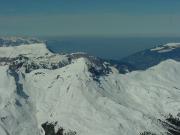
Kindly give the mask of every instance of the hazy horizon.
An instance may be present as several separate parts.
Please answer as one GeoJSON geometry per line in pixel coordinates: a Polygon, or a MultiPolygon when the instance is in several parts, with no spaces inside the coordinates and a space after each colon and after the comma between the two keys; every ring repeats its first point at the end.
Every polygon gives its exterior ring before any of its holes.
{"type": "Polygon", "coordinates": [[[180,37],[124,37],[114,38],[116,37],[110,38],[111,37],[105,38],[101,38],[93,37],[95,38],[89,37],[84,38],[78,37],[65,37],[67,38],[61,37],[53,37],[47,38],[46,36],[45,40],[47,40],[47,46],[52,50],[55,52],[66,53],[81,52],[85,52],[91,55],[107,59],[112,59],[119,60],[122,58],[142,50],[147,49],[158,46],[163,45],[167,43],[174,42],[180,42],[180,37]]]}
{"type": "Polygon", "coordinates": [[[0,35],[15,35],[38,36],[69,36],[71,37],[76,36],[97,37],[101,37],[142,36],[168,36],[180,36],[180,7],[180,0],[167,1],[169,0],[153,0],[149,1],[141,0],[137,0],[133,1],[129,0],[98,0],[94,1],[84,0],[80,0],[76,1],[72,0],[54,0],[53,2],[49,0],[30,0],[32,1],[18,0],[14,1],[8,0],[2,0],[0,6],[0,35]]]}

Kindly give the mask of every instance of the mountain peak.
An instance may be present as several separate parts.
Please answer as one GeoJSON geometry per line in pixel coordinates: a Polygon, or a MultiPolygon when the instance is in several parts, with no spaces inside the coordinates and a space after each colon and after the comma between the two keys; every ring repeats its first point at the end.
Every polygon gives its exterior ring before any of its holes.
{"type": "MultiPolygon", "coordinates": [[[[16,69],[22,67],[26,68],[25,69],[26,73],[28,73],[34,70],[41,69],[49,69],[53,70],[59,68],[61,68],[70,64],[80,62],[86,64],[88,70],[92,75],[93,79],[98,80],[99,77],[105,75],[109,74],[111,70],[108,65],[105,61],[101,59],[87,54],[82,52],[73,53],[69,54],[60,54],[51,52],[48,48],[47,48],[45,43],[33,43],[33,44],[13,46],[6,46],[0,47],[0,64],[3,65],[10,65],[11,68],[16,69]]],[[[81,66],[78,67],[81,68],[81,66]]]]}

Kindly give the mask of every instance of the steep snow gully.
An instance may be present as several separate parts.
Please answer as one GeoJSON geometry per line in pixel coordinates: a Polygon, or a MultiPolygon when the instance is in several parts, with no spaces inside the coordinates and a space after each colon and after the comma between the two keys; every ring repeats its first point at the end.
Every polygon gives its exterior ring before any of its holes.
{"type": "Polygon", "coordinates": [[[8,47],[4,45],[0,48],[0,135],[180,135],[180,62],[170,59],[163,60],[157,65],[151,67],[145,70],[138,71],[134,71],[124,74],[120,74],[117,68],[110,63],[95,57],[83,53],[65,54],[56,54],[51,52],[47,49],[45,44],[35,40],[27,41],[20,39],[19,43],[25,42],[29,45],[22,44],[16,47],[16,40],[13,38],[13,46],[9,45],[12,42],[8,41],[8,47]]]}

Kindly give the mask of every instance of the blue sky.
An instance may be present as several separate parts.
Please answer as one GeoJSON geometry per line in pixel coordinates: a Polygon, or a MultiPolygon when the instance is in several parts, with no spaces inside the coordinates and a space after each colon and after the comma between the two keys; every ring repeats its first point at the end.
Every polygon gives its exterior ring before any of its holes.
{"type": "Polygon", "coordinates": [[[12,35],[55,36],[116,36],[114,37],[123,36],[180,36],[180,0],[5,0],[0,0],[0,35],[12,35]]]}

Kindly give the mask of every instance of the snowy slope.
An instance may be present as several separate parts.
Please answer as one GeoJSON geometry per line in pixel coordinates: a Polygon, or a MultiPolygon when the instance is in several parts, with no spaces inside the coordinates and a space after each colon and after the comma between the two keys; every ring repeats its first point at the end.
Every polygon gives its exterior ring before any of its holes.
{"type": "Polygon", "coordinates": [[[43,43],[38,43],[36,44],[27,45],[15,46],[5,47],[1,47],[0,52],[0,57],[14,58],[20,55],[20,54],[23,55],[23,54],[30,57],[30,56],[33,57],[37,57],[44,56],[52,53],[48,50],[47,49],[45,44],[43,43]]]}
{"type": "Polygon", "coordinates": [[[170,133],[173,125],[173,131],[179,129],[178,125],[168,121],[170,113],[174,117],[179,117],[180,109],[180,63],[173,60],[167,60],[160,63],[159,65],[152,67],[145,71],[135,71],[124,75],[118,73],[117,69],[111,66],[106,63],[102,63],[94,58],[88,57],[82,54],[70,55],[64,55],[54,54],[48,51],[44,45],[40,44],[26,46],[22,45],[14,48],[4,47],[0,48],[0,52],[4,52],[5,55],[0,55],[0,135],[61,135],[63,132],[69,135],[139,135],[144,133],[144,135],[150,135],[150,132],[158,135],[162,134],[166,135],[168,131],[170,133]],[[50,133],[51,128],[47,127],[52,124],[56,130],[50,133]],[[7,55],[10,49],[15,52],[11,56],[7,55]],[[64,131],[59,131],[62,127],[64,131]],[[36,51],[42,48],[40,52],[36,51]]]}

